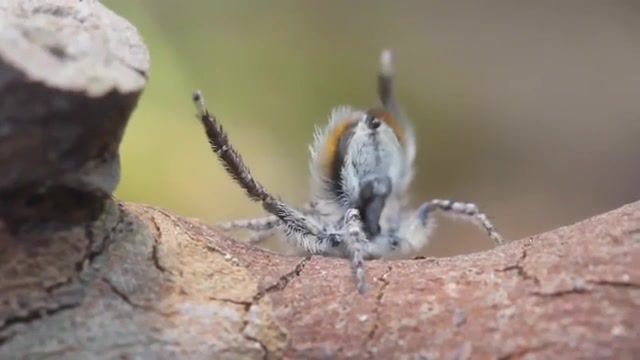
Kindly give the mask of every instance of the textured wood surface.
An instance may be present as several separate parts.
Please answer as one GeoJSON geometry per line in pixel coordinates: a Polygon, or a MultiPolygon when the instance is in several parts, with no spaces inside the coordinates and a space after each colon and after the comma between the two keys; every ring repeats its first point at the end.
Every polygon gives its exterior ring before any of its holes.
{"type": "Polygon", "coordinates": [[[367,262],[370,291],[363,296],[356,293],[347,260],[320,257],[304,258],[282,256],[241,244],[194,220],[185,220],[158,209],[132,204],[119,204],[105,197],[101,214],[95,221],[49,231],[39,239],[13,237],[5,231],[0,236],[3,258],[0,264],[0,358],[66,358],[111,357],[176,358],[386,358],[392,356],[404,358],[633,358],[640,350],[640,202],[576,224],[512,243],[485,252],[449,258],[367,262]]]}

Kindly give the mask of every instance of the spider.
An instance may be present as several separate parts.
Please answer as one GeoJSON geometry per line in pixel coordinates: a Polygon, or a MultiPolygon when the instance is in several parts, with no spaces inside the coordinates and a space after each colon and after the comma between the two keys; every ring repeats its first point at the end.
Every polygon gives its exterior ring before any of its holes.
{"type": "Polygon", "coordinates": [[[363,111],[346,106],[337,107],[331,112],[327,127],[316,129],[310,150],[311,202],[303,208],[292,207],[269,192],[254,178],[239,154],[231,144],[226,133],[216,118],[207,110],[201,91],[196,91],[193,95],[198,117],[204,126],[209,143],[229,175],[244,189],[251,200],[261,203],[270,216],[261,218],[235,221],[219,225],[223,230],[246,229],[256,232],[250,242],[258,243],[275,230],[283,231],[287,242],[304,254],[349,258],[359,293],[366,292],[364,260],[387,257],[406,256],[423,248],[427,243],[435,223],[433,212],[437,210],[467,219],[483,228],[497,245],[503,243],[502,237],[484,213],[473,203],[436,199],[425,202],[415,210],[406,209],[407,191],[414,174],[413,164],[416,152],[416,142],[412,124],[402,111],[394,96],[392,55],[389,50],[382,50],[376,91],[382,106],[363,111]]]}

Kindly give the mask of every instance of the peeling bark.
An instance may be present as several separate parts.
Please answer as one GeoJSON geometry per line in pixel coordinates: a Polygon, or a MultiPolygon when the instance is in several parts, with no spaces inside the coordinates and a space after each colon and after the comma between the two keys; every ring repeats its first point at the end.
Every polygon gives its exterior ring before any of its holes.
{"type": "Polygon", "coordinates": [[[196,220],[184,219],[157,208],[117,202],[110,194],[118,180],[117,151],[123,129],[145,83],[148,66],[146,50],[134,28],[95,1],[12,1],[0,6],[0,71],[9,80],[0,83],[0,220],[0,359],[166,358],[265,359],[290,358],[382,358],[437,359],[603,358],[632,359],[640,352],[640,201],[583,222],[505,245],[489,251],[447,258],[367,262],[369,292],[364,296],[357,293],[346,259],[282,256],[235,241],[196,220]],[[75,35],[89,36],[85,51],[69,57],[75,35]],[[71,31],[60,37],[41,24],[53,22],[71,31]]]}

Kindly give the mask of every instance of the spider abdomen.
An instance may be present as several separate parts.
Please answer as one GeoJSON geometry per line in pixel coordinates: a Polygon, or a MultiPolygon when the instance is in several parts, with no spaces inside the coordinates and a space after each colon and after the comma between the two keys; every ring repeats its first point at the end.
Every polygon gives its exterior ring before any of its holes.
{"type": "Polygon", "coordinates": [[[380,219],[388,198],[394,192],[402,189],[394,189],[394,184],[398,184],[400,178],[405,171],[404,166],[406,162],[404,156],[404,150],[394,130],[385,122],[369,114],[363,114],[360,120],[346,133],[340,141],[341,145],[336,155],[341,166],[340,171],[331,180],[339,191],[335,194],[345,208],[354,208],[358,209],[362,218],[365,233],[371,237],[381,233],[380,219]]]}

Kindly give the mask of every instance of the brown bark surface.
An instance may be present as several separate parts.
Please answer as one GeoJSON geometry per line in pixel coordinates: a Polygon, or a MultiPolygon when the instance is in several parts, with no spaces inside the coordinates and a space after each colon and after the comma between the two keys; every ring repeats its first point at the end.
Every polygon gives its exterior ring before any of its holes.
{"type": "Polygon", "coordinates": [[[95,1],[12,1],[0,6],[0,96],[0,353],[0,359],[142,358],[146,359],[352,358],[460,359],[475,358],[601,358],[632,359],[640,353],[640,201],[586,221],[479,253],[449,258],[367,262],[369,292],[364,296],[357,294],[348,262],[343,259],[286,257],[238,243],[196,220],[188,220],[151,207],[117,202],[110,194],[118,180],[118,146],[125,124],[143,88],[148,67],[146,50],[134,28],[95,1]]]}
{"type": "Polygon", "coordinates": [[[406,358],[633,358],[640,350],[640,202],[575,225],[514,242],[486,252],[448,258],[395,261],[371,261],[367,263],[370,290],[364,297],[356,293],[347,260],[318,257],[307,259],[281,256],[238,243],[194,220],[181,219],[160,210],[138,205],[117,203],[105,197],[101,215],[94,221],[59,230],[51,229],[34,244],[32,239],[1,233],[3,260],[0,265],[0,358],[136,358],[369,358],[401,357],[406,358]]]}

